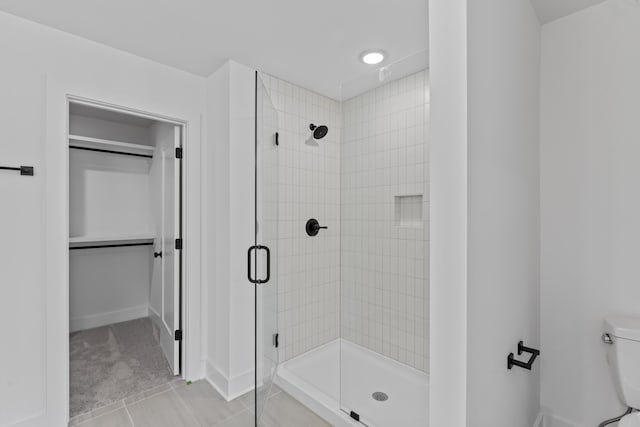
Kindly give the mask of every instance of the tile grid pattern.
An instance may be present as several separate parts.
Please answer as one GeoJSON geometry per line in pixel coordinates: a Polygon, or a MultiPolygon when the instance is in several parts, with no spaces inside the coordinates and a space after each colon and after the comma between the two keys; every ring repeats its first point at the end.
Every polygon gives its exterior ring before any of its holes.
{"type": "Polygon", "coordinates": [[[423,71],[388,84],[342,103],[329,99],[277,78],[263,75],[263,80],[279,115],[280,145],[279,149],[278,264],[279,277],[278,322],[281,336],[280,361],[290,359],[339,336],[424,371],[428,371],[428,268],[429,224],[428,128],[429,94],[428,73],[423,71]],[[308,125],[312,123],[329,125],[329,134],[319,142],[319,147],[309,147],[303,143],[310,136],[308,125]],[[315,238],[309,238],[304,231],[304,223],[313,216],[330,228],[315,238]],[[414,204],[421,199],[420,208],[414,204]]]}
{"type": "Polygon", "coordinates": [[[342,337],[346,339],[423,371],[428,371],[428,328],[429,195],[428,153],[429,97],[428,73],[424,71],[389,83],[343,103],[343,138],[341,146],[341,223],[342,337]],[[422,197],[422,209],[412,205],[422,197]]]}
{"type": "MultiPolygon", "coordinates": [[[[204,379],[188,385],[183,380],[177,380],[170,383],[136,395],[90,413],[72,419],[69,426],[98,427],[116,426],[123,427],[197,427],[253,427],[254,421],[252,392],[230,402],[225,401],[204,379]]],[[[310,427],[328,427],[328,424],[286,393],[275,386],[269,396],[260,425],[262,427],[298,427],[302,425],[310,427]]]]}
{"type": "Polygon", "coordinates": [[[278,287],[278,322],[281,339],[279,360],[284,361],[339,337],[340,237],[340,169],[341,103],[279,79],[263,74],[263,81],[278,112],[280,138],[279,155],[278,287]],[[318,141],[319,147],[312,147],[304,144],[311,134],[309,123],[328,126],[329,130],[327,136],[318,141]],[[321,225],[330,227],[315,237],[308,237],[305,231],[306,220],[316,217],[321,225]]]}

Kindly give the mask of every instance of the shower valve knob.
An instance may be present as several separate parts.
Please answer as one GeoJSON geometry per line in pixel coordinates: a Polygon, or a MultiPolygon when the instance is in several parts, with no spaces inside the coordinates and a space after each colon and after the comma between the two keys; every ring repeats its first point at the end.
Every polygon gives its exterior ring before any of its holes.
{"type": "Polygon", "coordinates": [[[326,229],[329,227],[325,226],[320,226],[316,218],[312,218],[307,221],[306,226],[306,228],[305,226],[306,231],[309,236],[316,236],[318,233],[320,229],[326,229]]]}

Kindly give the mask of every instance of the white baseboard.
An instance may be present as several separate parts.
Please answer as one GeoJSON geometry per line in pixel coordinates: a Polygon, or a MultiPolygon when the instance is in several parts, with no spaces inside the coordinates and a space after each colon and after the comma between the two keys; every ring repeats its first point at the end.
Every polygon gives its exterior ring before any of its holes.
{"type": "Polygon", "coordinates": [[[251,370],[231,378],[224,374],[209,361],[206,361],[206,379],[228,402],[235,399],[254,389],[254,371],[251,370]]]}
{"type": "Polygon", "coordinates": [[[228,381],[226,377],[216,368],[211,364],[208,360],[206,363],[206,373],[205,377],[208,382],[212,385],[225,400],[229,401],[232,400],[228,398],[228,381]]]}
{"type": "Polygon", "coordinates": [[[556,415],[548,414],[548,413],[543,416],[543,427],[584,427],[577,424],[562,417],[556,415]]]}
{"type": "Polygon", "coordinates": [[[154,338],[159,345],[160,343],[160,329],[162,326],[162,322],[159,315],[157,311],[153,309],[150,305],[148,308],[148,315],[151,320],[152,324],[153,334],[154,338]]]}
{"type": "Polygon", "coordinates": [[[88,329],[131,320],[148,316],[149,312],[148,306],[144,305],[121,310],[74,318],[69,321],[70,332],[88,329]]]}
{"type": "Polygon", "coordinates": [[[149,318],[150,316],[153,320],[154,317],[159,320],[160,320],[160,316],[158,312],[150,305],[148,306],[149,314],[149,318]]]}

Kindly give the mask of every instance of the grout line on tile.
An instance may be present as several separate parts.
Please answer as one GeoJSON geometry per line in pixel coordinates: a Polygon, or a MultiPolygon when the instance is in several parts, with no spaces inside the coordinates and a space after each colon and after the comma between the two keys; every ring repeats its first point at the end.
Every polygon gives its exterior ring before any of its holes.
{"type": "Polygon", "coordinates": [[[164,384],[160,385],[149,390],[141,392],[135,395],[130,396],[124,399],[123,402],[125,406],[133,405],[166,392],[174,390],[168,382],[164,384]],[[138,395],[143,395],[150,392],[153,394],[151,394],[144,396],[139,399],[127,403],[126,400],[130,399],[138,395]],[[153,392],[151,390],[159,389],[166,386],[169,386],[169,388],[164,389],[153,392]]]}
{"type": "Polygon", "coordinates": [[[82,414],[78,414],[69,420],[69,426],[80,426],[85,423],[89,421],[94,420],[104,415],[110,414],[124,407],[124,400],[120,400],[104,406],[82,414]],[[115,406],[120,402],[122,406],[118,406],[104,412],[97,413],[96,415],[89,415],[93,413],[101,411],[110,406],[115,406]],[[86,418],[79,421],[77,421],[81,418],[86,418]]]}
{"type": "Polygon", "coordinates": [[[170,385],[172,389],[176,390],[185,386],[189,385],[185,379],[181,378],[177,378],[175,379],[170,381],[169,384],[170,385]]]}
{"type": "Polygon", "coordinates": [[[247,409],[245,409],[237,413],[231,415],[225,418],[223,418],[218,422],[214,425],[218,425],[224,423],[224,422],[242,414],[242,413],[247,411],[247,409]]]}
{"type": "Polygon", "coordinates": [[[273,383],[270,390],[269,394],[269,398],[274,396],[282,392],[282,389],[279,387],[274,383],[273,383]],[[273,392],[274,387],[277,387],[277,391],[273,392]]]}
{"type": "Polygon", "coordinates": [[[237,398],[239,399],[241,404],[248,410],[252,410],[253,408],[250,407],[244,400],[243,398],[242,400],[242,396],[237,398]]]}
{"type": "Polygon", "coordinates": [[[245,409],[237,413],[223,419],[214,425],[214,427],[219,425],[227,421],[228,420],[241,416],[243,413],[248,412],[253,418],[255,421],[255,416],[253,412],[249,409],[245,409]]]}
{"type": "Polygon", "coordinates": [[[179,393],[177,393],[176,389],[172,389],[172,392],[176,395],[177,399],[182,406],[186,409],[190,416],[195,420],[197,424],[200,424],[194,412],[194,410],[179,393]]]}
{"type": "Polygon", "coordinates": [[[174,394],[178,401],[188,413],[195,423],[195,425],[200,425],[200,423],[189,405],[185,403],[185,402],[181,397],[176,391],[175,389],[171,389],[170,392],[174,394]]]}
{"type": "Polygon", "coordinates": [[[124,408],[131,423],[131,426],[134,427],[135,427],[135,424],[132,417],[126,404],[124,408]]]}

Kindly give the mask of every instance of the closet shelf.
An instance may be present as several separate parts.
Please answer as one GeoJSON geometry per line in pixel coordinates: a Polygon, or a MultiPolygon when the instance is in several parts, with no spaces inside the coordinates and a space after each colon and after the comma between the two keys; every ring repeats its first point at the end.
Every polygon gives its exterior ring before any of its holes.
{"type": "Polygon", "coordinates": [[[69,135],[68,137],[70,146],[92,149],[95,149],[117,151],[140,155],[153,155],[154,147],[140,144],[129,143],[125,142],[88,137],[76,135],[69,135]]]}
{"type": "Polygon", "coordinates": [[[155,235],[151,233],[145,234],[124,235],[106,236],[91,236],[69,237],[69,247],[80,247],[101,244],[145,243],[152,243],[155,238],[155,235]]]}

